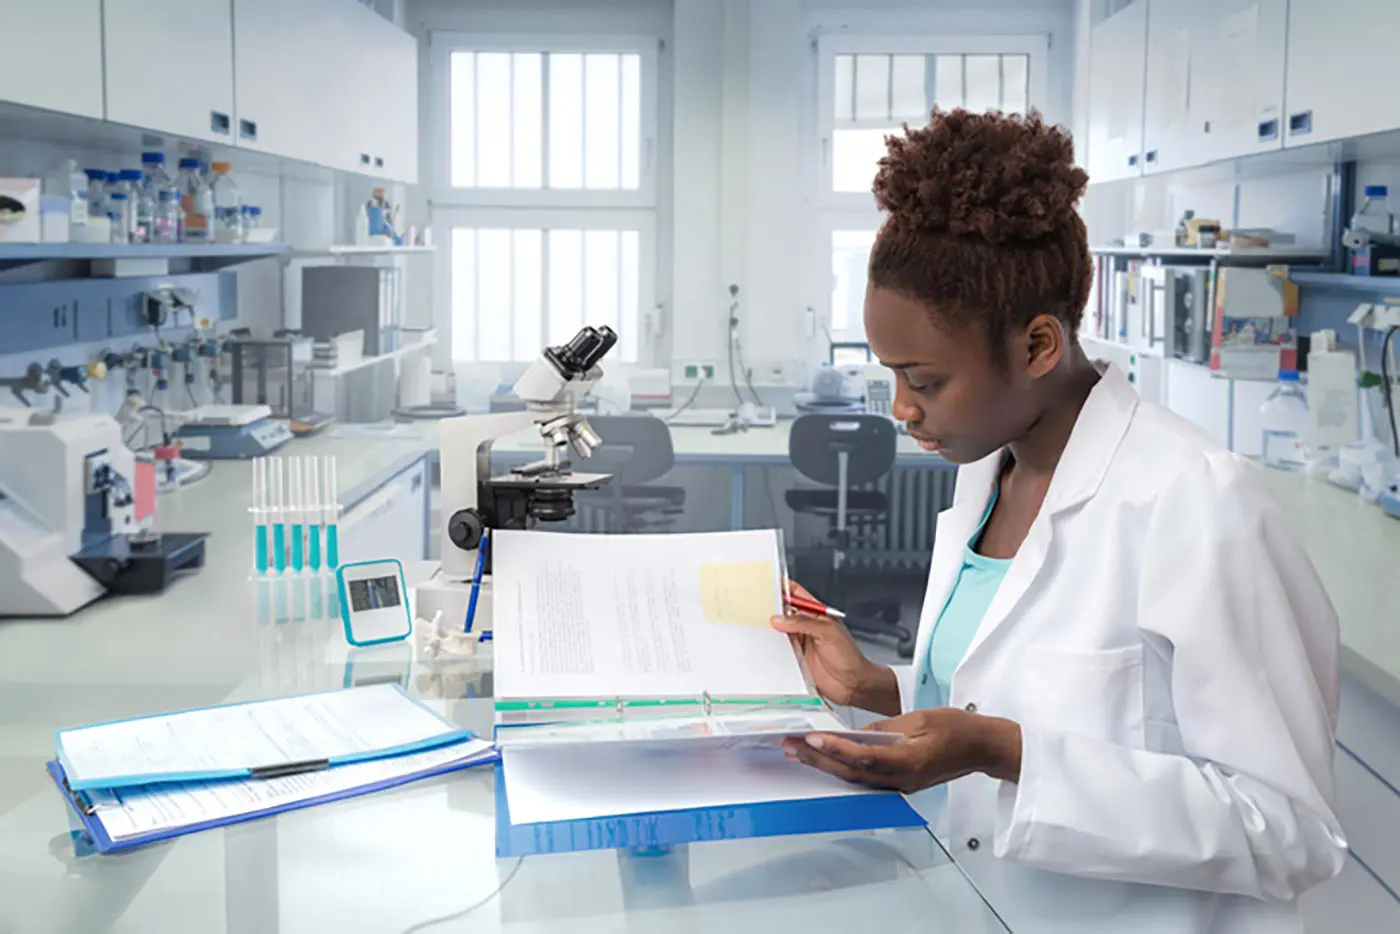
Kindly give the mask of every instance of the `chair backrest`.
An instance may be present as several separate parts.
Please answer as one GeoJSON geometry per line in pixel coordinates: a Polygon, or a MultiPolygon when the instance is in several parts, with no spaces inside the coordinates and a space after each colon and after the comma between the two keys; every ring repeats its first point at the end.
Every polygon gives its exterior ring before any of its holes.
{"type": "Polygon", "coordinates": [[[894,423],[882,414],[847,414],[808,414],[800,416],[792,424],[789,442],[789,457],[793,466],[801,475],[814,482],[831,486],[839,485],[839,454],[847,452],[847,486],[857,486],[878,480],[889,472],[894,464],[897,438],[894,423]]]}
{"type": "Polygon", "coordinates": [[[614,483],[632,485],[649,483],[670,471],[675,463],[674,450],[669,428],[660,418],[644,414],[589,416],[589,423],[604,442],[587,462],[575,462],[575,468],[588,472],[614,473],[614,483]]]}

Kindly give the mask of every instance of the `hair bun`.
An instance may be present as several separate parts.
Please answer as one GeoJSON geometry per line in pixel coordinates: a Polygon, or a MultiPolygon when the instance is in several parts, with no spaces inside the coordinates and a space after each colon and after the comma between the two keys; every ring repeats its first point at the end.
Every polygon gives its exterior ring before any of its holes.
{"type": "Polygon", "coordinates": [[[1038,241],[1071,221],[1089,176],[1074,164],[1072,139],[1064,129],[1046,124],[1037,111],[1025,116],[995,113],[975,114],[959,108],[947,113],[934,109],[930,125],[888,138],[888,154],[881,159],[873,188],[877,203],[893,220],[915,230],[981,238],[992,244],[1038,241]]]}

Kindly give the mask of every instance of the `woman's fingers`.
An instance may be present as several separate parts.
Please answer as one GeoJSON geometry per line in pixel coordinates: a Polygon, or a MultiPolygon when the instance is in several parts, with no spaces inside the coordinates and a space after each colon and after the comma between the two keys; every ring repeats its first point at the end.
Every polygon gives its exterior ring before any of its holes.
{"type": "Polygon", "coordinates": [[[815,597],[807,590],[795,581],[788,579],[785,584],[792,595],[806,599],[815,601],[815,597]]]}
{"type": "Polygon", "coordinates": [[[795,613],[784,615],[775,615],[770,618],[770,625],[775,629],[793,636],[803,636],[820,639],[830,634],[834,625],[833,620],[801,613],[795,613]]]}
{"type": "Polygon", "coordinates": [[[891,776],[862,768],[814,749],[803,742],[788,741],[783,744],[784,753],[788,758],[827,773],[848,782],[884,790],[892,789],[891,776]]]}

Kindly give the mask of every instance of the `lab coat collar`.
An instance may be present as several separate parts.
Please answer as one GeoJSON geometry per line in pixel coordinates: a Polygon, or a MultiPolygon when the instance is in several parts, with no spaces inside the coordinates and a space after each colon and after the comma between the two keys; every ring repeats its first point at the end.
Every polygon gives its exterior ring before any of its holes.
{"type": "MultiPolygon", "coordinates": [[[[1129,427],[1139,401],[1136,391],[1121,370],[1111,364],[1101,367],[1102,376],[1087,398],[1055,471],[1044,502],[995,595],[958,670],[962,668],[1009,618],[1044,566],[1055,517],[1089,500],[1098,490],[1129,427]]],[[[985,507],[1000,473],[1001,452],[969,467],[969,496],[963,507],[952,510],[957,519],[948,523],[948,533],[961,536],[957,544],[965,543],[985,507]]],[[[933,572],[950,587],[956,574],[946,575],[941,568],[933,572]]],[[[954,553],[961,556],[960,546],[954,553]]]]}

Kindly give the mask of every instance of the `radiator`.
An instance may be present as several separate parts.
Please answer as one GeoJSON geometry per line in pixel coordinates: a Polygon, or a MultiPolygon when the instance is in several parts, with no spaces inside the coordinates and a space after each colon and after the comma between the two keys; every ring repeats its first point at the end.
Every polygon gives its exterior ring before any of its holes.
{"type": "Polygon", "coordinates": [[[954,470],[898,467],[879,481],[863,488],[884,492],[889,498],[889,514],[882,520],[866,527],[856,526],[852,529],[858,538],[848,552],[848,564],[870,569],[894,571],[928,569],[935,534],[937,513],[951,506],[956,475],[954,470]]]}

